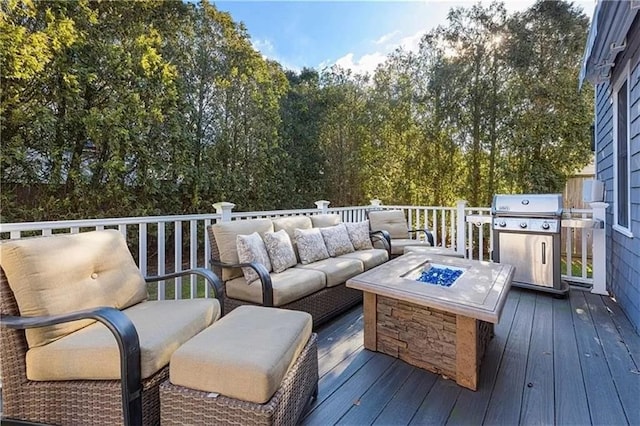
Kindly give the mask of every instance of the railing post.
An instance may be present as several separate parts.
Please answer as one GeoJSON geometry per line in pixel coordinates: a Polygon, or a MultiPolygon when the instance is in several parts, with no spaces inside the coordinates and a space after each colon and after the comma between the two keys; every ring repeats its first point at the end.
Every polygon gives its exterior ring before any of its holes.
{"type": "Polygon", "coordinates": [[[330,201],[324,200],[320,200],[315,202],[317,209],[321,210],[323,214],[326,214],[328,211],[328,207],[330,203],[330,201]]]}
{"type": "Polygon", "coordinates": [[[382,201],[378,199],[374,199],[370,200],[371,207],[377,208],[381,206],[382,205],[382,201]]]}
{"type": "Polygon", "coordinates": [[[465,200],[458,200],[456,205],[457,209],[457,224],[456,235],[457,239],[456,244],[456,252],[463,255],[466,259],[466,223],[465,212],[467,201],[465,200]]]}
{"type": "Polygon", "coordinates": [[[216,209],[216,213],[221,215],[221,222],[227,222],[231,221],[231,215],[232,211],[235,206],[235,204],[227,202],[219,202],[212,205],[216,209]]]}
{"type": "Polygon", "coordinates": [[[592,248],[593,264],[593,284],[591,293],[603,295],[608,295],[606,280],[606,266],[607,262],[606,255],[606,229],[604,225],[606,225],[606,210],[609,204],[602,202],[589,203],[593,211],[592,215],[593,219],[602,221],[603,228],[593,228],[593,244],[592,248]]]}

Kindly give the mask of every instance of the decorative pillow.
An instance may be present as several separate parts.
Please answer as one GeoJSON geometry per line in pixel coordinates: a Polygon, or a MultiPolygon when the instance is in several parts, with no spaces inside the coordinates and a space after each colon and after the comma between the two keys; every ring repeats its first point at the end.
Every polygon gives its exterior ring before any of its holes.
{"type": "Polygon", "coordinates": [[[346,222],[345,225],[351,242],[355,250],[361,250],[374,249],[369,235],[369,222],[370,221],[366,220],[361,222],[346,222]]]}
{"type": "Polygon", "coordinates": [[[296,242],[301,263],[304,264],[308,264],[316,261],[325,259],[329,257],[326,246],[319,228],[313,228],[311,229],[295,229],[294,234],[294,238],[296,242]]]}
{"type": "Polygon", "coordinates": [[[290,237],[284,229],[276,232],[269,232],[264,234],[264,241],[274,272],[278,273],[296,265],[297,261],[296,257],[290,237]]]}
{"type": "MultiPolygon", "coordinates": [[[[261,264],[266,267],[267,271],[271,271],[272,269],[271,263],[264,243],[258,232],[247,235],[237,235],[236,240],[239,262],[241,263],[256,262],[261,264]]],[[[247,267],[242,268],[246,281],[250,283],[260,278],[257,273],[253,268],[247,267]]]]}
{"type": "Polygon", "coordinates": [[[321,233],[329,254],[332,257],[338,256],[343,254],[350,253],[355,251],[344,223],[342,223],[337,225],[320,229],[321,233]]]}

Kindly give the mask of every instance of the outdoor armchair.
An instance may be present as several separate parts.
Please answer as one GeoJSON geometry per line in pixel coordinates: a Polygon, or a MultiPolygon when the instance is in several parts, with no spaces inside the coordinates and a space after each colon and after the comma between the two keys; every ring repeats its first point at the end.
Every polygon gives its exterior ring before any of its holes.
{"type": "Polygon", "coordinates": [[[168,378],[168,362],[172,354],[180,345],[219,318],[222,313],[221,282],[210,270],[193,269],[160,276],[144,278],[135,264],[122,234],[114,229],[76,234],[5,241],[0,246],[0,368],[2,376],[2,420],[55,424],[158,424],[160,416],[159,384],[168,378]],[[147,301],[146,283],[193,274],[203,277],[214,290],[216,299],[147,301]]]}
{"type": "Polygon", "coordinates": [[[384,231],[383,235],[387,238],[390,246],[390,252],[392,256],[402,255],[406,246],[415,246],[434,247],[434,239],[432,234],[427,228],[423,229],[409,228],[408,224],[403,211],[399,210],[373,210],[368,212],[368,217],[372,233],[378,231],[384,231]],[[413,234],[416,238],[410,238],[413,234]]]}

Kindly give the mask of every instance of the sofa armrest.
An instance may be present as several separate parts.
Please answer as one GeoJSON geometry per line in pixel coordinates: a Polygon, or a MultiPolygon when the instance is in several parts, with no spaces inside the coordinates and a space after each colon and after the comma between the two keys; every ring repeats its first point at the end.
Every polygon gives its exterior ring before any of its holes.
{"type": "Polygon", "coordinates": [[[0,317],[0,326],[15,329],[27,329],[54,325],[82,319],[93,319],[105,324],[114,336],[118,345],[120,357],[121,385],[124,425],[138,425],[142,423],[142,401],[141,364],[139,338],[134,325],[126,315],[117,309],[109,307],[97,307],[61,315],[33,317],[5,316],[0,317]]]}
{"type": "Polygon", "coordinates": [[[262,286],[263,306],[269,307],[273,307],[273,291],[271,278],[269,272],[264,265],[257,262],[241,263],[225,263],[212,258],[210,263],[215,266],[228,268],[251,267],[258,275],[262,286]]]}
{"type": "Polygon", "coordinates": [[[424,233],[427,240],[432,247],[436,246],[435,245],[434,243],[434,239],[433,235],[430,230],[426,229],[411,229],[407,231],[411,234],[412,233],[420,233],[420,232],[424,233]]]}
{"type": "Polygon", "coordinates": [[[370,238],[372,242],[376,241],[380,241],[383,245],[385,250],[387,250],[390,260],[391,258],[391,239],[389,233],[385,230],[379,230],[375,231],[369,231],[370,238]]]}
{"type": "Polygon", "coordinates": [[[224,311],[223,284],[217,275],[210,270],[205,268],[196,268],[167,274],[159,276],[153,276],[145,277],[146,283],[155,282],[167,279],[191,275],[195,275],[203,277],[208,282],[209,287],[213,289],[215,297],[219,301],[221,310],[223,316],[224,311]]]}

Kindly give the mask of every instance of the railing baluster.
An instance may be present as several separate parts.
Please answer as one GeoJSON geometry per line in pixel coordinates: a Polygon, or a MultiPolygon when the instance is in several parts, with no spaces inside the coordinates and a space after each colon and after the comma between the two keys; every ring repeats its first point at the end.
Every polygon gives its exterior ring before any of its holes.
{"type": "MultiPolygon", "coordinates": [[[[197,221],[191,219],[190,224],[190,268],[197,268],[197,252],[198,248],[197,221]]],[[[197,298],[197,276],[191,274],[190,287],[190,298],[192,299],[197,298]]]]}
{"type": "MultiPolygon", "coordinates": [[[[178,220],[174,222],[174,272],[178,272],[182,270],[182,222],[178,220]]],[[[182,277],[177,277],[174,282],[175,299],[182,299],[182,277]]]]}
{"type": "Polygon", "coordinates": [[[143,276],[147,276],[147,254],[148,250],[147,245],[147,223],[139,223],[139,243],[138,247],[139,263],[139,268],[143,276]]]}
{"type": "Polygon", "coordinates": [[[573,240],[574,232],[574,228],[568,228],[568,234],[566,240],[566,245],[567,257],[566,261],[567,269],[567,277],[573,277],[572,260],[573,240]]]}
{"type": "MultiPolygon", "coordinates": [[[[166,262],[165,247],[165,222],[158,222],[157,227],[158,227],[157,246],[158,253],[157,254],[157,265],[158,275],[163,275],[166,273],[165,266],[166,262]]],[[[162,280],[157,283],[158,295],[158,300],[165,300],[166,296],[165,291],[165,280],[162,280]]]]}

